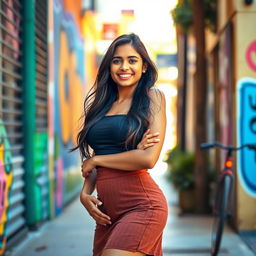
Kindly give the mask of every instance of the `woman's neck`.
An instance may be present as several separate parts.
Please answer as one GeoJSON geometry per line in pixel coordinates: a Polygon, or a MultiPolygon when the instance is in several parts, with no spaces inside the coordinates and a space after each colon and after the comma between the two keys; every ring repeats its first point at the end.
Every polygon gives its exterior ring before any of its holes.
{"type": "Polygon", "coordinates": [[[118,95],[117,102],[120,103],[126,101],[130,101],[132,99],[134,91],[135,91],[135,88],[130,88],[126,87],[128,88],[118,88],[118,95]]]}

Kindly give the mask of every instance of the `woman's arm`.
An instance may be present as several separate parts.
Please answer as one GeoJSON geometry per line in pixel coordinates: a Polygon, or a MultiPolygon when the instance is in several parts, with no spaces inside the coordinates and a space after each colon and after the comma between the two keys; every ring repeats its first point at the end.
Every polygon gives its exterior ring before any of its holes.
{"type": "Polygon", "coordinates": [[[80,196],[81,194],[85,194],[90,195],[94,192],[95,188],[97,172],[94,168],[93,171],[89,174],[91,175],[88,175],[87,179],[84,180],[83,188],[82,188],[80,196]]]}
{"type": "Polygon", "coordinates": [[[111,224],[110,217],[100,211],[97,207],[97,206],[102,205],[102,201],[101,203],[96,197],[92,196],[91,195],[95,189],[95,185],[96,181],[97,171],[94,169],[88,176],[84,181],[84,184],[80,194],[80,201],[86,209],[91,217],[96,221],[96,223],[106,226],[107,224],[111,224]]]}
{"type": "Polygon", "coordinates": [[[128,151],[120,153],[105,155],[101,155],[95,156],[85,161],[83,166],[84,174],[89,171],[96,166],[99,166],[123,170],[135,170],[147,168],[153,168],[159,157],[162,147],[164,140],[165,135],[166,121],[165,100],[164,96],[160,91],[156,90],[151,90],[150,95],[153,103],[151,107],[153,110],[152,118],[150,119],[150,123],[149,128],[151,133],[159,132],[159,137],[160,141],[153,146],[148,148],[144,150],[138,149],[128,151]]]}

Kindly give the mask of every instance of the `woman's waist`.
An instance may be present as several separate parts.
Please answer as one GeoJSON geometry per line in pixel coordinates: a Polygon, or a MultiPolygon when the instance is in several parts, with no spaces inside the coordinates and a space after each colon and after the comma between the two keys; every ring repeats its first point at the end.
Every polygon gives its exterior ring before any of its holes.
{"type": "Polygon", "coordinates": [[[147,169],[133,170],[123,170],[111,168],[102,167],[98,167],[97,170],[97,181],[108,179],[113,179],[120,178],[128,176],[146,174],[148,174],[148,170],[147,169]]]}

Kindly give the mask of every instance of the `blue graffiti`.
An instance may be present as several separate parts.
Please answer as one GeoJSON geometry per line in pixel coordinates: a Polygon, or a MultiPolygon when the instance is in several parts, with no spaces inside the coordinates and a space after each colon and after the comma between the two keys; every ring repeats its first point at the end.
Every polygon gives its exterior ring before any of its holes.
{"type": "MultiPolygon", "coordinates": [[[[256,80],[248,78],[242,78],[238,83],[238,107],[237,105],[238,113],[237,125],[238,137],[238,144],[240,145],[248,143],[256,143],[256,80]]],[[[242,185],[247,193],[256,198],[256,152],[248,149],[244,149],[239,152],[238,157],[238,168],[239,178],[242,185]]]]}

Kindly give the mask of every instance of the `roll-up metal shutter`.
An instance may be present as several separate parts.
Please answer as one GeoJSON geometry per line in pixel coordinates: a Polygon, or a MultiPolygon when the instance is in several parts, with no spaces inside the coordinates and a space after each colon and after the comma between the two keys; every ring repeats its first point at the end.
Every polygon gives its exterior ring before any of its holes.
{"type": "Polygon", "coordinates": [[[0,132],[1,130],[0,139],[0,192],[1,196],[0,205],[0,223],[1,227],[0,242],[0,250],[4,248],[6,238],[7,240],[7,245],[26,231],[24,215],[25,208],[24,203],[24,170],[23,166],[24,158],[22,154],[23,147],[22,128],[22,89],[21,85],[22,75],[21,49],[22,45],[21,35],[22,11],[21,1],[17,0],[1,0],[0,3],[0,109],[0,132]]]}
{"type": "Polygon", "coordinates": [[[49,215],[49,194],[48,157],[47,149],[48,135],[47,131],[48,127],[47,96],[47,72],[48,74],[47,65],[48,61],[47,42],[47,1],[43,0],[37,0],[36,3],[35,31],[36,49],[36,134],[35,139],[36,137],[35,145],[36,149],[35,156],[35,171],[38,175],[37,182],[41,189],[41,216],[42,220],[46,219],[49,215]]]}

